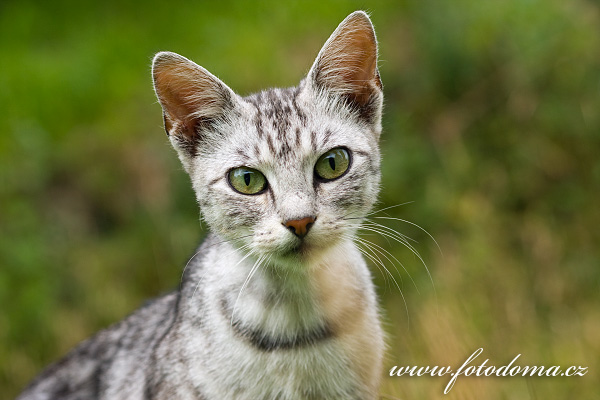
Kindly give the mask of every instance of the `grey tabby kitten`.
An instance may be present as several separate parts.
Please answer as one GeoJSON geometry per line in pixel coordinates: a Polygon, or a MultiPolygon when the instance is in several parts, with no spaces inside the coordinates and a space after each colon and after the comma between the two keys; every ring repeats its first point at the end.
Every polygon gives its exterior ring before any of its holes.
{"type": "Polygon", "coordinates": [[[156,54],[153,64],[154,87],[164,113],[165,129],[191,179],[204,219],[212,231],[185,269],[180,290],[155,300],[79,345],[60,361],[49,367],[20,395],[19,399],[265,399],[376,399],[382,366],[383,340],[376,297],[369,270],[353,241],[359,224],[375,203],[380,181],[378,140],[381,132],[382,88],[377,68],[377,43],[371,20],[359,10],[346,17],[325,44],[305,79],[295,88],[271,89],[242,98],[212,74],[184,57],[166,51],[156,54]]]}

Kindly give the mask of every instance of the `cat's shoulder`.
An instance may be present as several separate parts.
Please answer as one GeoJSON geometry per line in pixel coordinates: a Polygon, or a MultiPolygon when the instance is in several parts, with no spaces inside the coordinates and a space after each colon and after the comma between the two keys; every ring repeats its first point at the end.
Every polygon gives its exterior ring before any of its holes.
{"type": "Polygon", "coordinates": [[[129,357],[133,354],[140,361],[151,356],[153,350],[172,325],[174,320],[179,296],[178,292],[172,292],[146,302],[139,308],[124,319],[100,331],[96,334],[78,345],[63,358],[47,367],[26,389],[17,400],[22,399],[50,399],[93,398],[100,391],[103,384],[110,377],[119,361],[129,357]]]}

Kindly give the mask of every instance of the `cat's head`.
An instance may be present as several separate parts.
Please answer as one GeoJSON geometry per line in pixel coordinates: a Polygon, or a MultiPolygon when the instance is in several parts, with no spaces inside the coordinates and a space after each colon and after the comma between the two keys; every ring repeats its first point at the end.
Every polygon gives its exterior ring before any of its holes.
{"type": "Polygon", "coordinates": [[[353,236],[358,223],[369,211],[376,200],[380,181],[378,140],[381,132],[382,88],[377,66],[377,48],[376,37],[370,20],[364,12],[357,11],[348,16],[326,42],[305,79],[295,88],[267,90],[244,98],[240,97],[211,73],[189,60],[174,53],[162,52],[155,56],[153,66],[154,87],[163,110],[165,129],[192,181],[205,221],[217,235],[255,252],[282,261],[302,260],[353,236]]]}

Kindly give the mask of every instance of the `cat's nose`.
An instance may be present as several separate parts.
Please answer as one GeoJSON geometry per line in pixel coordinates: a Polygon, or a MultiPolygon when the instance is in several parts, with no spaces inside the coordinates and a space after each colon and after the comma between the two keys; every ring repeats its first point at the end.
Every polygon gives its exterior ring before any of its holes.
{"type": "Polygon", "coordinates": [[[309,216],[304,218],[295,220],[289,220],[284,223],[284,226],[288,228],[295,235],[300,238],[304,238],[314,223],[316,219],[316,217],[309,216]]]}

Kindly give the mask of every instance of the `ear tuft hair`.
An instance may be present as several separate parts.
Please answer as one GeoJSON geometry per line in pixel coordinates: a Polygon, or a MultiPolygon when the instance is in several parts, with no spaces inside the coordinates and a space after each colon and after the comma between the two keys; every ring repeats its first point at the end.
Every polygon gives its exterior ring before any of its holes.
{"type": "Polygon", "coordinates": [[[362,11],[356,11],[349,15],[337,28],[329,38],[321,50],[309,73],[309,78],[319,90],[324,90],[336,95],[344,96],[352,105],[362,109],[380,106],[381,100],[382,85],[377,67],[377,42],[375,32],[368,15],[362,11]]]}
{"type": "Polygon", "coordinates": [[[186,147],[188,151],[193,152],[196,141],[200,137],[203,126],[223,116],[233,105],[234,93],[221,81],[205,69],[184,57],[172,52],[160,52],[153,58],[152,73],[155,91],[163,110],[163,115],[166,132],[172,139],[186,147]]]}

